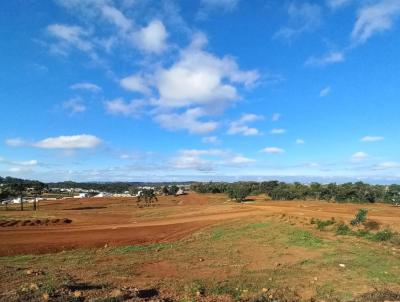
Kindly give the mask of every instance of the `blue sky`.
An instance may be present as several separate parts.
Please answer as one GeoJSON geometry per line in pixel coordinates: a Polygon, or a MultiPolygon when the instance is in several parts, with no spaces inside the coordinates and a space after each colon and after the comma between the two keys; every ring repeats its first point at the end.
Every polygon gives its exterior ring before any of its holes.
{"type": "Polygon", "coordinates": [[[81,0],[28,1],[3,1],[0,5],[0,175],[38,179],[48,181],[71,180],[83,181],[218,180],[258,180],[267,179],[336,181],[361,180],[372,182],[398,182],[400,175],[399,133],[396,127],[400,110],[400,0],[323,0],[319,1],[225,0],[162,1],[142,0],[81,0]]]}

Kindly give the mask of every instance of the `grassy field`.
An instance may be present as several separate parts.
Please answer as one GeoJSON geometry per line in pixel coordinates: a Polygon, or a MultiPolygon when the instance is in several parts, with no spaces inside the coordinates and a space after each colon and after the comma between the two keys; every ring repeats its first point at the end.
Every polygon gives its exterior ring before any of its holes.
{"type": "Polygon", "coordinates": [[[1,301],[42,301],[47,299],[51,301],[123,301],[131,299],[149,299],[154,296],[161,301],[377,301],[400,299],[395,292],[400,292],[400,246],[389,242],[382,242],[352,235],[336,235],[335,225],[319,230],[306,219],[283,216],[264,216],[227,221],[195,233],[179,241],[146,245],[111,247],[106,246],[98,249],[79,249],[52,254],[38,255],[24,255],[0,258],[1,275],[0,282],[1,301]]]}

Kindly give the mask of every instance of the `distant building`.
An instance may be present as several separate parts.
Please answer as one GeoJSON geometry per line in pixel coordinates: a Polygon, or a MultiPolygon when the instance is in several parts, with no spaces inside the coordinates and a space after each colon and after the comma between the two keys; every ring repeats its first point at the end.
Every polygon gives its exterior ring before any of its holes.
{"type": "Polygon", "coordinates": [[[181,195],[185,195],[186,193],[183,188],[180,188],[175,195],[177,196],[181,195]]]}

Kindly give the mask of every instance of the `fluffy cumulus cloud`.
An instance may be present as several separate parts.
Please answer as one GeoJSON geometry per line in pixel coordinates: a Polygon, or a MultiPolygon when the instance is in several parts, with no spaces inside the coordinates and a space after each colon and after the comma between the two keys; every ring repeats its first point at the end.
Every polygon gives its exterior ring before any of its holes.
{"type": "Polygon", "coordinates": [[[120,85],[125,89],[129,91],[131,91],[138,92],[143,94],[148,95],[152,92],[151,91],[149,87],[148,82],[143,76],[135,74],[124,78],[120,80],[120,85]]]}
{"type": "Polygon", "coordinates": [[[163,127],[169,130],[174,131],[185,129],[190,133],[197,134],[201,134],[208,133],[214,131],[218,127],[218,123],[214,121],[205,121],[204,119],[207,114],[202,108],[197,107],[189,109],[182,113],[171,113],[171,112],[159,114],[155,116],[155,120],[163,127]]]}
{"type": "Polygon", "coordinates": [[[400,1],[396,0],[382,0],[378,1],[368,2],[359,10],[356,22],[353,29],[351,36],[355,43],[362,43],[366,42],[369,38],[375,34],[383,32],[388,30],[392,28],[394,23],[395,19],[399,17],[400,13],[400,1]]]}
{"type": "Polygon", "coordinates": [[[166,42],[168,34],[165,28],[163,23],[159,20],[152,20],[147,26],[142,28],[133,34],[134,41],[137,47],[146,51],[158,54],[162,52],[166,49],[166,42]]]}
{"type": "Polygon", "coordinates": [[[84,134],[79,135],[65,136],[52,137],[36,142],[31,145],[38,148],[51,149],[85,149],[94,148],[101,144],[101,140],[95,136],[84,134]]]}
{"type": "Polygon", "coordinates": [[[238,120],[231,122],[228,129],[227,133],[231,135],[240,134],[246,136],[260,135],[260,131],[256,128],[248,126],[247,124],[253,122],[264,119],[263,118],[263,117],[259,115],[251,114],[242,114],[241,118],[238,120]]]}
{"type": "Polygon", "coordinates": [[[187,130],[191,133],[206,133],[217,129],[218,123],[210,120],[211,116],[220,113],[230,104],[240,98],[238,87],[252,87],[260,76],[255,70],[245,71],[241,70],[235,60],[228,56],[220,58],[204,50],[208,40],[204,34],[195,34],[189,46],[181,50],[178,59],[168,67],[161,67],[149,75],[133,75],[120,81],[122,88],[148,95],[148,103],[154,108],[154,120],[167,130],[187,130]]]}
{"type": "Polygon", "coordinates": [[[223,103],[238,99],[239,96],[235,84],[242,84],[248,87],[255,82],[259,76],[256,71],[241,71],[234,59],[230,57],[225,57],[219,58],[210,53],[203,50],[207,42],[206,37],[202,34],[198,34],[194,36],[192,44],[181,52],[180,59],[174,64],[170,68],[162,69],[157,73],[156,78],[157,87],[160,97],[157,103],[161,106],[172,107],[187,107],[193,105],[205,105],[223,103]]]}

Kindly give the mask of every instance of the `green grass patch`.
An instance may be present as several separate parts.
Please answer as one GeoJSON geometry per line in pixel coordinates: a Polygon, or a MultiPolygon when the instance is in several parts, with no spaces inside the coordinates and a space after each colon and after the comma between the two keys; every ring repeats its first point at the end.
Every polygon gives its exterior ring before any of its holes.
{"type": "Polygon", "coordinates": [[[399,268],[400,262],[399,260],[395,258],[389,257],[389,255],[383,251],[379,251],[371,249],[363,249],[358,251],[354,260],[350,262],[351,266],[358,270],[364,271],[366,276],[370,279],[386,283],[400,283],[400,272],[399,268]]]}
{"type": "Polygon", "coordinates": [[[319,248],[323,246],[324,245],[324,241],[322,239],[315,236],[311,233],[307,231],[299,229],[294,229],[288,233],[287,243],[290,245],[293,245],[308,248],[319,248]]]}
{"type": "Polygon", "coordinates": [[[211,240],[216,241],[221,240],[226,238],[230,238],[230,239],[239,237],[244,235],[257,233],[257,235],[262,235],[262,233],[256,232],[254,231],[256,231],[268,228],[271,224],[270,222],[259,222],[257,223],[252,223],[238,226],[226,227],[217,227],[212,229],[211,234],[211,240]]]}
{"type": "Polygon", "coordinates": [[[176,244],[172,243],[157,243],[159,244],[141,245],[136,245],[124,246],[113,248],[109,251],[109,253],[114,254],[125,254],[139,252],[151,252],[160,251],[168,249],[172,249],[176,247],[176,244]]]}

